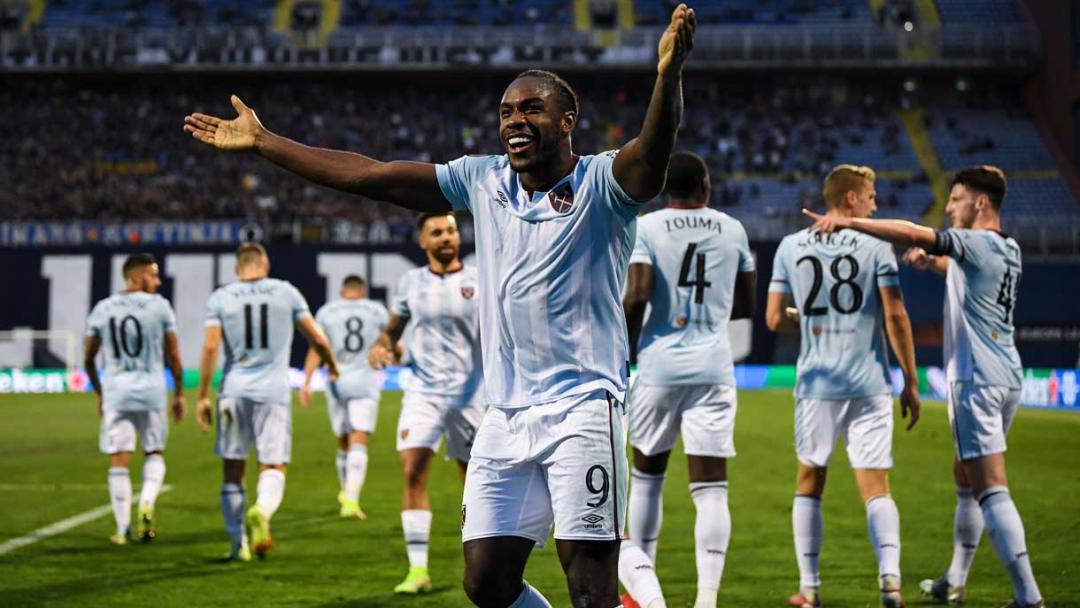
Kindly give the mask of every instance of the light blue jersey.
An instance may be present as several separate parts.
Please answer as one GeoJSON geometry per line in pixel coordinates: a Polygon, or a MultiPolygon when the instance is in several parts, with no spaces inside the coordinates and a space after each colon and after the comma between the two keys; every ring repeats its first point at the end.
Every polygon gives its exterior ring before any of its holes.
{"type": "Polygon", "coordinates": [[[989,230],[951,229],[939,232],[932,253],[949,256],[944,311],[944,355],[947,379],[951,382],[971,382],[977,385],[1001,386],[1016,389],[1021,388],[1022,365],[1014,340],[1013,314],[1022,270],[1020,248],[1015,240],[998,232],[989,230]]]}
{"type": "Polygon", "coordinates": [[[654,280],[649,313],[641,332],[638,357],[638,380],[647,385],[681,385],[720,384],[734,386],[733,363],[728,332],[737,273],[755,271],[755,262],[750,252],[747,235],[739,221],[725,214],[708,208],[688,209],[664,208],[639,219],[636,243],[630,262],[652,265],[654,280]]]}
{"type": "Polygon", "coordinates": [[[413,361],[413,375],[405,391],[444,396],[462,406],[471,403],[481,385],[482,371],[478,306],[479,288],[477,268],[465,265],[457,272],[437,274],[428,265],[405,273],[398,282],[391,308],[393,313],[407,320],[409,331],[406,348],[413,361]]]}
{"type": "Polygon", "coordinates": [[[634,239],[636,216],[640,205],[624,192],[612,174],[613,152],[579,157],[571,173],[546,192],[526,192],[505,156],[467,156],[435,167],[440,187],[455,209],[466,209],[473,213],[476,237],[484,379],[488,406],[510,408],[534,405],[603,389],[624,401],[628,372],[626,327],[620,299],[634,239]]]}
{"type": "Polygon", "coordinates": [[[796,396],[800,398],[823,399],[845,399],[890,394],[889,365],[882,323],[882,308],[879,289],[899,285],[897,260],[891,246],[887,242],[849,230],[842,230],[829,235],[804,229],[783,239],[776,253],[769,291],[792,294],[793,306],[798,309],[801,329],[800,353],[798,358],[796,396]]]}
{"type": "Polygon", "coordinates": [[[339,376],[334,386],[337,398],[343,401],[354,399],[371,399],[378,402],[380,395],[375,371],[370,365],[367,358],[369,350],[385,327],[389,317],[386,307],[380,303],[365,298],[361,299],[340,299],[328,303],[319,309],[315,316],[316,322],[328,337],[339,367],[339,376]]]}
{"type": "Polygon", "coordinates": [[[175,313],[168,301],[160,295],[137,291],[117,293],[95,304],[87,320],[87,336],[100,338],[105,362],[102,379],[103,409],[123,411],[134,410],[163,409],[166,405],[166,381],[164,375],[164,339],[166,334],[177,332],[175,313]]]}
{"type": "Polygon", "coordinates": [[[295,324],[302,319],[311,316],[307,303],[298,290],[288,282],[270,278],[249,281],[237,281],[221,287],[213,292],[208,300],[205,326],[222,326],[225,360],[220,390],[220,396],[245,399],[261,403],[289,405],[291,400],[288,380],[289,362],[295,324]]]}

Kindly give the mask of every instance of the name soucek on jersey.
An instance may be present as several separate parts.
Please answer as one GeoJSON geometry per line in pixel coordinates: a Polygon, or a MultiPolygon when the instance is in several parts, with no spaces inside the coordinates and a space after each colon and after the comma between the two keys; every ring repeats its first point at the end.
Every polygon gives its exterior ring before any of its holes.
{"type": "Polygon", "coordinates": [[[796,397],[801,398],[824,399],[846,399],[888,394],[891,386],[879,288],[899,285],[897,260],[890,243],[849,230],[826,234],[807,228],[784,238],[777,249],[769,291],[790,293],[799,314],[801,338],[797,369],[796,397]]]}
{"type": "Polygon", "coordinates": [[[950,229],[939,232],[932,253],[949,256],[944,309],[944,352],[947,379],[951,382],[971,382],[978,385],[1002,386],[1017,389],[1021,387],[1022,365],[1014,340],[1013,314],[1022,270],[1020,247],[1015,240],[999,232],[991,230],[950,229]]]}
{"type": "Polygon", "coordinates": [[[337,398],[344,401],[352,399],[365,399],[380,400],[375,370],[368,364],[367,353],[387,324],[389,313],[384,305],[369,299],[342,299],[329,302],[320,308],[315,315],[316,322],[328,337],[339,366],[339,376],[333,388],[337,398]]]}
{"type": "Polygon", "coordinates": [[[639,220],[636,242],[630,262],[652,265],[654,278],[649,315],[644,324],[639,343],[637,380],[648,385],[734,384],[733,364],[728,331],[737,273],[755,271],[755,261],[750,251],[747,235],[741,223],[724,213],[708,208],[679,209],[669,207],[646,215],[639,220]]]}
{"type": "Polygon", "coordinates": [[[164,375],[164,335],[176,332],[176,319],[172,307],[164,297],[139,291],[117,293],[102,300],[95,305],[87,319],[87,336],[100,338],[105,362],[102,379],[103,401],[102,408],[108,410],[139,410],[164,408],[166,404],[166,381],[164,375]]]}
{"type": "Polygon", "coordinates": [[[218,326],[222,328],[225,361],[219,394],[224,397],[248,399],[260,403],[289,405],[290,401],[288,370],[295,324],[300,320],[311,316],[307,303],[298,290],[286,281],[270,278],[248,281],[237,281],[220,287],[212,293],[207,304],[206,327],[218,326]]]}

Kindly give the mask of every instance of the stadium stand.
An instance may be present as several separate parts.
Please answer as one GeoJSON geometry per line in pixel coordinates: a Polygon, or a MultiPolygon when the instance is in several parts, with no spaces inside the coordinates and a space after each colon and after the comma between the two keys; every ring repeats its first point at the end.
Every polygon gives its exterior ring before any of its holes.
{"type": "Polygon", "coordinates": [[[937,0],[937,7],[943,23],[951,24],[1008,23],[1018,22],[1021,18],[1014,0],[937,0]]]}

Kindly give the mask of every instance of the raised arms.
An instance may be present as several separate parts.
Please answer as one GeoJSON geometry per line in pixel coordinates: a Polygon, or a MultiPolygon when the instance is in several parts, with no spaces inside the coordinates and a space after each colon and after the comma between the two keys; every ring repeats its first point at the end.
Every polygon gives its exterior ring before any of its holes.
{"type": "Polygon", "coordinates": [[[196,112],[185,117],[184,130],[197,140],[219,149],[231,151],[253,151],[274,163],[306,179],[329,187],[423,212],[449,211],[451,207],[438,185],[434,165],[424,163],[401,161],[383,162],[355,153],[312,147],[272,133],[261,124],[254,111],[233,94],[231,101],[238,117],[230,121],[196,112]]]}
{"type": "Polygon", "coordinates": [[[692,49],[696,20],[695,12],[681,3],[673,12],[671,22],[661,37],[658,47],[658,74],[640,134],[625,144],[614,161],[612,170],[617,182],[630,197],[639,202],[649,201],[663,190],[668,165],[682,117],[683,108],[682,85],[682,67],[692,49]]]}

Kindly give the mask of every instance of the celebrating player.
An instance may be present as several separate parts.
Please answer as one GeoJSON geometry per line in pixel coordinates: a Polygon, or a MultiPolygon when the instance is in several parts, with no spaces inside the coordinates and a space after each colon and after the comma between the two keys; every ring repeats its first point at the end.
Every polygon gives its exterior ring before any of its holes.
{"type": "MultiPolygon", "coordinates": [[[[336,461],[340,487],[338,498],[341,517],[367,519],[359,505],[359,498],[366,475],[368,462],[367,447],[370,435],[375,430],[380,394],[374,370],[368,362],[367,353],[386,324],[389,314],[383,304],[367,299],[366,282],[358,275],[349,275],[344,279],[339,299],[326,304],[315,314],[315,320],[328,339],[339,365],[339,376],[336,382],[327,384],[326,396],[331,428],[338,441],[338,449],[336,461]]],[[[323,359],[312,345],[308,351],[305,361],[305,377],[299,399],[306,408],[310,403],[310,382],[323,359]]]]}
{"type": "MultiPolygon", "coordinates": [[[[734,456],[733,430],[736,411],[736,393],[728,331],[729,319],[749,318],[754,311],[755,265],[742,224],[725,214],[706,207],[712,187],[705,161],[693,153],[683,152],[673,154],[668,171],[667,189],[670,199],[666,208],[641,218],[631,260],[624,304],[631,345],[639,345],[638,370],[630,395],[630,441],[633,448],[633,469],[629,505],[630,537],[654,562],[662,515],[662,493],[668,460],[678,434],[682,434],[688,459],[691,496],[696,507],[695,536],[698,585],[696,608],[715,608],[731,527],[728,505],[726,459],[734,456]],[[646,303],[650,306],[649,318],[642,329],[646,303]]],[[[656,590],[643,597],[634,587],[639,574],[653,572],[632,557],[626,542],[620,560],[620,575],[635,599],[647,608],[654,605],[656,590]]]]}
{"type": "Polygon", "coordinates": [[[473,445],[462,507],[466,594],[479,606],[549,606],[541,594],[522,580],[525,565],[534,545],[545,541],[552,523],[573,606],[610,608],[618,604],[617,562],[625,509],[626,468],[622,416],[627,374],[627,344],[620,298],[639,206],[661,192],[682,113],[681,69],[692,47],[695,24],[693,11],[679,4],[659,42],[657,77],[641,133],[618,151],[583,157],[572,153],[571,135],[578,118],[578,99],[568,83],[552,73],[532,69],[519,75],[505,91],[498,108],[504,156],[465,156],[442,166],[412,162],[382,162],[357,154],[308,147],[269,132],[237,97],[231,98],[239,116],[231,122],[202,114],[187,115],[184,127],[196,140],[228,150],[254,150],[272,161],[315,182],[428,213],[467,208],[475,216],[485,401],[489,407],[473,445]]]}
{"type": "Polygon", "coordinates": [[[477,402],[481,378],[481,354],[477,306],[478,276],[475,268],[464,265],[459,258],[460,240],[455,217],[450,213],[421,215],[417,223],[419,243],[428,256],[428,265],[411,271],[401,277],[392,304],[392,316],[370,352],[369,359],[373,367],[379,368],[398,361],[402,352],[399,340],[408,324],[410,328],[409,352],[413,360],[413,377],[405,389],[397,430],[397,447],[405,481],[401,517],[410,569],[406,577],[395,589],[396,593],[413,594],[431,591],[431,580],[428,569],[428,547],[432,517],[427,491],[427,482],[430,465],[445,434],[447,441],[447,456],[455,460],[464,476],[475,435],[484,410],[477,402]]]}
{"type": "MultiPolygon", "coordinates": [[[[797,320],[802,335],[797,367],[795,419],[795,443],[798,460],[797,491],[793,506],[793,528],[797,561],[800,573],[800,591],[789,599],[790,605],[802,608],[819,607],[819,558],[823,534],[822,497],[829,462],[836,439],[842,435],[867,516],[868,530],[878,562],[881,605],[892,608],[903,606],[900,588],[900,539],[898,510],[889,492],[888,471],[893,463],[891,451],[893,424],[890,371],[880,320],[884,312],[885,329],[904,376],[904,387],[901,393],[902,415],[910,416],[909,431],[917,421],[920,408],[911,328],[900,290],[896,257],[888,242],[846,231],[828,235],[807,228],[784,238],[776,251],[765,320],[774,331],[797,320]],[[787,309],[792,300],[798,312],[788,317],[787,309]]],[[[840,164],[825,177],[823,192],[829,220],[851,222],[853,218],[866,218],[876,210],[875,173],[869,168],[840,164]]]]}
{"type": "Polygon", "coordinates": [[[204,344],[201,358],[197,416],[201,428],[206,432],[212,420],[209,390],[216,367],[218,348],[224,344],[226,359],[217,401],[217,423],[216,454],[222,458],[224,479],[221,492],[221,506],[231,546],[228,560],[250,560],[245,524],[250,532],[251,546],[261,559],[271,547],[270,520],[280,505],[284,492],[286,467],[291,454],[291,399],[287,376],[294,327],[301,332],[327,365],[331,379],[336,379],[339,370],[330,345],[312,318],[305,299],[291,283],[268,277],[270,265],[266,250],[258,243],[244,243],[237,250],[236,281],[215,290],[208,299],[204,344]],[[244,470],[249,449],[253,442],[259,466],[256,503],[245,513],[244,470]]]}
{"type": "Polygon", "coordinates": [[[952,604],[964,601],[966,579],[984,525],[992,544],[1014,584],[1014,596],[1008,608],[1038,607],[1044,604],[1031,567],[1022,520],[1008,490],[1004,457],[1007,434],[1019,405],[1022,367],[1014,342],[1013,316],[1021,271],[1021,251],[1015,240],[1002,233],[1000,212],[1007,190],[1004,172],[993,166],[974,166],[954,175],[946,211],[954,227],[940,231],[903,221],[855,219],[809,214],[816,222],[813,229],[827,233],[848,228],[898,244],[915,247],[904,257],[919,268],[932,267],[946,276],[944,359],[946,363],[949,414],[956,451],[955,476],[958,498],[955,520],[953,561],[947,573],[935,581],[923,581],[923,591],[936,600],[952,604]]]}
{"type": "Polygon", "coordinates": [[[99,442],[101,451],[110,455],[108,486],[118,531],[109,539],[113,544],[126,545],[131,535],[130,527],[132,491],[129,470],[131,455],[135,448],[137,434],[145,454],[142,485],[139,501],[137,536],[146,543],[156,536],[155,503],[162,486],[166,469],[163,455],[169,431],[166,409],[166,388],[163,365],[169,367],[174,386],[172,413],[176,423],[184,417],[185,405],[175,315],[168,301],[156,293],[161,283],[158,262],[149,254],[133,254],[128,257],[123,266],[125,289],[97,303],[88,317],[84,353],[84,367],[97,396],[98,412],[102,419],[99,442]],[[95,358],[104,341],[106,360],[104,386],[98,374],[95,358]]]}

